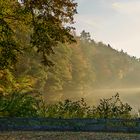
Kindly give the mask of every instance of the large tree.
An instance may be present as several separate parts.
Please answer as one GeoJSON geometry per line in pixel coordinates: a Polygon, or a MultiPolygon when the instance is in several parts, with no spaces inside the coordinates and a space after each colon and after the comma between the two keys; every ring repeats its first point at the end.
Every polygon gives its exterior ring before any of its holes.
{"type": "Polygon", "coordinates": [[[33,48],[42,55],[42,62],[47,65],[49,66],[53,63],[48,59],[48,55],[54,53],[53,48],[55,46],[60,42],[64,43],[66,42],[70,42],[75,41],[73,37],[70,33],[73,28],[73,27],[67,25],[74,23],[73,19],[73,15],[77,13],[76,9],[77,5],[78,4],[74,2],[74,0],[33,0],[1,0],[0,3],[0,69],[3,69],[11,67],[17,60],[19,54],[29,47],[33,48]]]}

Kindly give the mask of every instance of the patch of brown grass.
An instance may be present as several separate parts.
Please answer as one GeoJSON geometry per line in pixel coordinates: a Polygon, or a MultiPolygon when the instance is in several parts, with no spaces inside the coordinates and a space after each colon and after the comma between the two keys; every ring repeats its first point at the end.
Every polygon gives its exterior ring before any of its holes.
{"type": "Polygon", "coordinates": [[[103,133],[87,132],[36,132],[38,131],[30,132],[24,132],[20,131],[22,132],[0,132],[0,140],[140,140],[140,134],[132,134],[116,133],[103,133]]]}

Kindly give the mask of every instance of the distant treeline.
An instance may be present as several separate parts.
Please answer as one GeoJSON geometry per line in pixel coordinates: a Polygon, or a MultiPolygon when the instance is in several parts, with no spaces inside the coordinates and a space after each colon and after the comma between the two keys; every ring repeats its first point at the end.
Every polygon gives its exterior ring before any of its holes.
{"type": "MultiPolygon", "coordinates": [[[[122,50],[118,51],[112,48],[109,44],[107,45],[100,42],[95,42],[90,36],[89,32],[82,31],[81,36],[75,36],[77,43],[70,44],[65,44],[59,43],[59,45],[54,48],[54,53],[47,58],[54,64],[49,67],[44,66],[41,62],[41,57],[36,51],[27,48],[26,52],[19,56],[18,61],[14,69],[6,69],[0,71],[0,92],[4,94],[9,93],[14,90],[20,90],[29,91],[36,90],[42,94],[46,96],[46,98],[50,98],[54,100],[62,99],[64,96],[69,97],[69,91],[73,91],[78,93],[78,91],[86,92],[87,89],[104,88],[117,88],[134,87],[138,87],[140,82],[140,61],[135,57],[130,56],[122,50]]],[[[22,45],[27,45],[28,43],[27,39],[22,45]]]]}

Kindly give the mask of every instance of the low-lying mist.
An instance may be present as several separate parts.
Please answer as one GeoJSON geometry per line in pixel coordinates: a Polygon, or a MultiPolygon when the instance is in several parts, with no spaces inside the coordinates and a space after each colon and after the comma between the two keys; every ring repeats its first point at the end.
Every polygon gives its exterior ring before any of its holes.
{"type": "Polygon", "coordinates": [[[52,102],[63,101],[61,100],[69,99],[74,101],[78,100],[82,98],[84,98],[88,105],[92,106],[93,105],[98,105],[98,104],[101,98],[102,99],[109,98],[113,96],[117,93],[119,93],[120,97],[120,100],[121,98],[122,102],[127,103],[133,108],[133,112],[137,113],[138,109],[140,109],[140,88],[131,88],[127,87],[129,88],[123,88],[105,89],[88,89],[84,91],[68,91],[62,94],[60,93],[59,95],[58,93],[54,95],[52,95],[49,99],[47,95],[47,101],[52,102]]]}

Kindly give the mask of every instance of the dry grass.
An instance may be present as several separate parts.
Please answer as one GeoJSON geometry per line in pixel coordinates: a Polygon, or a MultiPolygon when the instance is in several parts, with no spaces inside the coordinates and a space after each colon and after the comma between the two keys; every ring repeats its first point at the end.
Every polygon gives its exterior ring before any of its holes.
{"type": "Polygon", "coordinates": [[[1,132],[0,135],[0,140],[140,140],[140,134],[131,134],[115,133],[102,133],[86,132],[40,132],[34,131],[36,132],[1,132]]]}

